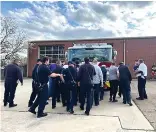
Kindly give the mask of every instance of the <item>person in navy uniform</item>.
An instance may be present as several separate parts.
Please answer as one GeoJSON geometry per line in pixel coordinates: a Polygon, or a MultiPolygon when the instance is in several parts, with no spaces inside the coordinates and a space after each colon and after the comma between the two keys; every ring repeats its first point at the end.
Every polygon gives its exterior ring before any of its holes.
{"type": "Polygon", "coordinates": [[[49,59],[48,57],[44,57],[42,60],[43,65],[42,63],[39,67],[38,65],[37,72],[37,74],[38,82],[42,88],[38,93],[38,95],[35,101],[28,111],[34,114],[36,114],[36,111],[35,110],[38,105],[38,109],[37,118],[43,117],[48,115],[46,114],[48,113],[44,113],[44,110],[48,96],[48,86],[47,84],[49,80],[49,76],[52,77],[59,77],[62,75],[58,74],[53,73],[53,75],[47,65],[49,65],[49,59]]]}
{"type": "Polygon", "coordinates": [[[69,61],[68,64],[68,68],[64,70],[63,71],[62,73],[65,81],[67,93],[67,108],[66,110],[72,114],[74,113],[73,106],[75,105],[76,97],[76,89],[77,91],[76,86],[76,84],[77,72],[75,68],[74,67],[74,63],[71,61],[69,61]]]}
{"type": "Polygon", "coordinates": [[[18,65],[18,60],[16,59],[14,59],[12,63],[12,64],[7,65],[4,70],[5,83],[4,84],[5,89],[4,96],[4,106],[7,106],[8,102],[9,104],[10,109],[11,107],[15,107],[18,105],[14,103],[14,99],[17,85],[18,85],[17,81],[19,80],[21,83],[22,86],[23,84],[23,79],[21,70],[18,65]]]}
{"type": "Polygon", "coordinates": [[[120,64],[120,65],[119,69],[118,67],[119,73],[118,77],[119,76],[120,85],[122,90],[123,96],[123,104],[124,104],[128,103],[131,107],[132,106],[131,99],[131,91],[130,84],[132,80],[132,77],[130,72],[127,66],[124,65],[122,61],[120,64]]]}
{"type": "MultiPolygon", "coordinates": [[[[52,94],[53,92],[52,99],[52,109],[55,109],[56,107],[56,99],[58,103],[59,102],[60,102],[61,87],[62,79],[61,81],[60,77],[59,77],[55,76],[57,77],[52,77],[53,85],[52,83],[53,90],[52,94]]],[[[57,61],[57,63],[56,68],[51,72],[57,74],[61,74],[63,70],[63,69],[61,65],[61,61],[57,61]]],[[[63,105],[65,105],[64,103],[63,105]]]]}
{"type": "Polygon", "coordinates": [[[81,97],[80,102],[80,109],[83,110],[84,110],[85,98],[85,94],[87,98],[87,102],[85,114],[88,115],[89,115],[91,107],[91,95],[93,88],[93,76],[96,75],[96,74],[94,66],[89,63],[89,58],[86,57],[84,60],[85,62],[85,64],[81,65],[79,69],[78,76],[78,80],[80,83],[80,97],[81,95],[80,99],[81,97]]]}
{"type": "Polygon", "coordinates": [[[33,102],[35,99],[37,95],[36,86],[37,79],[36,74],[36,73],[38,66],[42,64],[41,59],[37,59],[37,63],[34,67],[33,71],[32,72],[32,80],[33,78],[32,83],[32,92],[28,103],[28,107],[30,107],[33,103],[33,102]]]}

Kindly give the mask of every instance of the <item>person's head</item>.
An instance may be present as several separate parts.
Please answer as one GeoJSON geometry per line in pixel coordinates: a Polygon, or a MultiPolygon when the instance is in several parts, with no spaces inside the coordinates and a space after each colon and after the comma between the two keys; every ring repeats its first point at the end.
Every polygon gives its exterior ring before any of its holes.
{"type": "Polygon", "coordinates": [[[144,60],[143,59],[139,59],[139,64],[144,63],[144,60]]]}
{"type": "Polygon", "coordinates": [[[124,62],[120,62],[119,65],[119,66],[124,65],[124,62]]]}
{"type": "Polygon", "coordinates": [[[74,62],[77,64],[75,65],[79,65],[79,61],[74,62]]]}
{"type": "Polygon", "coordinates": [[[115,63],[113,61],[111,65],[114,66],[115,66],[115,63]]]}
{"type": "Polygon", "coordinates": [[[97,64],[98,62],[97,58],[94,58],[93,60],[93,64],[97,64]]]}
{"type": "Polygon", "coordinates": [[[61,66],[62,64],[60,60],[57,60],[56,63],[57,65],[61,66]]]}
{"type": "Polygon", "coordinates": [[[47,57],[43,57],[42,62],[47,65],[49,65],[49,58],[47,57]]]}
{"type": "Polygon", "coordinates": [[[41,59],[37,59],[37,64],[40,64],[38,65],[42,64],[42,63],[41,59]]]}
{"type": "Polygon", "coordinates": [[[20,63],[21,62],[17,59],[12,59],[12,63],[15,64],[19,65],[20,63]]]}
{"type": "Polygon", "coordinates": [[[84,58],[85,63],[89,63],[89,58],[87,57],[84,58]]]}
{"type": "Polygon", "coordinates": [[[74,67],[74,63],[71,61],[69,61],[68,64],[68,66],[70,66],[74,67]]]}
{"type": "Polygon", "coordinates": [[[135,60],[135,65],[138,65],[139,64],[138,60],[135,60]]]}

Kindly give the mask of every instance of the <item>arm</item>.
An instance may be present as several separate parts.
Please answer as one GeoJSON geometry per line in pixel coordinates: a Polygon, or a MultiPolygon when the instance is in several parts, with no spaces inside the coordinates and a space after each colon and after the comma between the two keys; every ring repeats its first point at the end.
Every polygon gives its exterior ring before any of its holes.
{"type": "Polygon", "coordinates": [[[82,65],[79,69],[78,75],[77,79],[78,79],[79,82],[82,76],[82,65]]]}
{"type": "Polygon", "coordinates": [[[101,68],[99,66],[99,75],[101,82],[101,87],[103,87],[103,74],[101,68]]]}
{"type": "Polygon", "coordinates": [[[130,72],[127,66],[128,78],[129,76],[129,81],[132,81],[132,77],[130,72]]]}
{"type": "Polygon", "coordinates": [[[7,67],[7,65],[4,69],[4,76],[5,78],[7,67]]]}
{"type": "Polygon", "coordinates": [[[22,73],[19,67],[17,67],[17,74],[18,78],[21,83],[22,86],[23,84],[23,78],[22,73]]]}
{"type": "Polygon", "coordinates": [[[32,74],[32,79],[35,80],[35,78],[37,66],[36,65],[33,69],[32,74]]]}

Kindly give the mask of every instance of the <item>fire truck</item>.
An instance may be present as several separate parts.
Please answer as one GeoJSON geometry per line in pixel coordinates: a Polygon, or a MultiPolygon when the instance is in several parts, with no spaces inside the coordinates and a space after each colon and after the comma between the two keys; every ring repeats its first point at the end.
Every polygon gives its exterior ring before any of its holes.
{"type": "MultiPolygon", "coordinates": [[[[116,59],[117,52],[113,47],[112,45],[105,43],[80,43],[78,44],[73,44],[73,47],[69,47],[67,53],[66,51],[66,56],[68,61],[79,61],[81,65],[82,64],[84,63],[84,59],[85,57],[89,57],[90,61],[91,61],[95,58],[97,58],[98,62],[98,64],[101,68],[102,65],[106,65],[106,67],[108,70],[112,62],[114,62],[116,59]]],[[[109,73],[107,73],[107,76],[109,76],[109,73]]],[[[109,87],[110,86],[105,87],[108,89],[109,87]]]]}

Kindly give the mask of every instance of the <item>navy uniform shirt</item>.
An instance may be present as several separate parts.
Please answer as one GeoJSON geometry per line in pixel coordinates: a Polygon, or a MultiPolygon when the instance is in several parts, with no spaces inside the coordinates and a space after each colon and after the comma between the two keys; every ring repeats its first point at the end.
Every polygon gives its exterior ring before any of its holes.
{"type": "MultiPolygon", "coordinates": [[[[52,73],[61,74],[64,69],[60,66],[58,64],[56,67],[52,72],[52,73]]],[[[51,78],[55,81],[60,81],[60,77],[53,77],[51,78]]]]}
{"type": "Polygon", "coordinates": [[[38,79],[41,84],[43,84],[48,83],[49,79],[50,74],[51,76],[51,72],[50,69],[46,66],[48,65],[43,64],[41,65],[39,65],[37,71],[38,79]]]}
{"type": "Polygon", "coordinates": [[[96,75],[95,69],[94,66],[89,63],[90,64],[84,64],[80,66],[78,74],[78,81],[80,81],[80,83],[85,84],[90,84],[91,82],[92,79],[93,81],[93,76],[96,75]]]}
{"type": "Polygon", "coordinates": [[[66,69],[62,71],[64,72],[62,72],[65,82],[66,83],[70,83],[68,82],[75,81],[76,83],[77,77],[77,73],[76,68],[75,68],[71,66],[70,66],[66,69]],[[69,73],[69,71],[70,71],[70,72],[69,73]]]}
{"type": "Polygon", "coordinates": [[[14,64],[10,64],[5,67],[4,72],[5,82],[17,82],[18,79],[21,83],[23,83],[23,79],[21,70],[17,64],[13,63],[14,64]]]}
{"type": "Polygon", "coordinates": [[[40,64],[36,64],[34,67],[33,71],[32,72],[32,79],[35,81],[37,81],[36,74],[37,69],[39,65],[40,64]]]}

